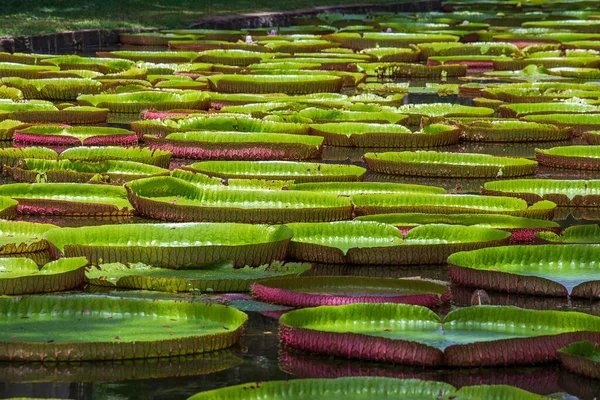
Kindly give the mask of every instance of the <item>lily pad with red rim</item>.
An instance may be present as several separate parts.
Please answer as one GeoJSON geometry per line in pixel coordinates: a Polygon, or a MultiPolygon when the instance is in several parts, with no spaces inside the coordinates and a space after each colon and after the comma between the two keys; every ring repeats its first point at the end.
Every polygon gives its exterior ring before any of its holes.
{"type": "Polygon", "coordinates": [[[463,367],[511,365],[551,362],[556,360],[556,350],[572,342],[600,337],[600,318],[577,312],[545,311],[526,310],[513,307],[480,306],[464,308],[452,311],[442,320],[432,311],[419,305],[385,304],[355,304],[339,306],[324,306],[291,311],[280,318],[280,339],[284,345],[312,352],[350,358],[391,362],[410,365],[463,367]]]}
{"type": "Polygon", "coordinates": [[[600,295],[600,272],[596,261],[600,253],[600,245],[578,244],[562,244],[556,245],[522,246],[508,246],[496,249],[484,249],[453,254],[448,258],[450,278],[456,283],[478,288],[521,294],[549,296],[595,298],[600,295]]]}

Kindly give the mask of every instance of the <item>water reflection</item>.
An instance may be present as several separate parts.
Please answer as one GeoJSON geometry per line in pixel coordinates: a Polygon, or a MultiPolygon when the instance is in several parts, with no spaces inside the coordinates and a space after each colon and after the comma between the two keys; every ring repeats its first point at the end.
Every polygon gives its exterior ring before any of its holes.
{"type": "Polygon", "coordinates": [[[304,274],[306,276],[359,276],[396,278],[413,277],[419,277],[441,281],[449,281],[448,268],[446,264],[438,265],[397,265],[383,266],[361,265],[329,264],[314,263],[311,269],[304,274]]]}
{"type": "Polygon", "coordinates": [[[22,383],[29,382],[115,382],[142,379],[154,379],[164,377],[176,377],[208,374],[232,368],[242,363],[242,359],[238,357],[232,349],[227,349],[221,351],[182,357],[116,361],[112,362],[49,363],[0,363],[0,382],[22,383]]]}
{"type": "Polygon", "coordinates": [[[496,156],[515,157],[521,157],[535,159],[535,149],[547,149],[560,146],[566,146],[582,144],[580,139],[573,139],[564,141],[540,142],[507,143],[483,142],[463,142],[454,146],[449,147],[444,151],[451,151],[461,153],[477,153],[488,154],[496,156]]]}
{"type": "Polygon", "coordinates": [[[378,376],[398,378],[408,378],[446,382],[458,388],[473,385],[491,385],[498,384],[515,386],[542,395],[546,395],[564,390],[557,382],[562,369],[556,364],[535,367],[491,368],[466,369],[432,368],[419,368],[407,366],[354,360],[348,360],[306,353],[283,345],[279,352],[279,368],[297,378],[334,378],[352,376],[378,376]]]}
{"type": "MultiPolygon", "coordinates": [[[[559,297],[524,295],[520,295],[486,290],[487,295],[486,299],[490,305],[507,306],[512,306],[529,309],[542,310],[575,311],[583,312],[589,314],[600,316],[600,301],[563,297],[559,297]]],[[[459,307],[464,307],[472,305],[471,299],[475,290],[474,288],[454,284],[451,286],[452,296],[452,303],[459,307]]]]}

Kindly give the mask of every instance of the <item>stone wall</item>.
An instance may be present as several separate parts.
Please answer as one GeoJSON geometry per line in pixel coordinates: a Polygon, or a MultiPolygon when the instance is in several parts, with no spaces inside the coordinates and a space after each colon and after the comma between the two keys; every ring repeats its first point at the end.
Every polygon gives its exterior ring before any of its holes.
{"type": "MultiPolygon", "coordinates": [[[[353,13],[357,14],[372,12],[420,12],[441,10],[441,0],[422,0],[412,1],[408,0],[404,2],[374,5],[370,4],[357,4],[337,6],[327,6],[281,12],[270,12],[208,17],[200,19],[187,27],[193,29],[235,29],[280,26],[287,26],[292,25],[295,18],[315,16],[322,13],[353,13]]],[[[128,33],[152,31],[156,29],[121,28],[110,30],[93,29],[55,33],[51,34],[9,37],[0,37],[0,51],[13,52],[65,54],[66,53],[81,53],[98,51],[108,48],[113,48],[120,44],[119,37],[120,33],[128,33]]]]}

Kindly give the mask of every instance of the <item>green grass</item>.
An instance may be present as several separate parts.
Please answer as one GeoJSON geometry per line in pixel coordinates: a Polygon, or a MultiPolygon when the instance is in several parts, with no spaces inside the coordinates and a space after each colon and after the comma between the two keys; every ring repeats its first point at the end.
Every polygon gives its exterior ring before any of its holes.
{"type": "Polygon", "coordinates": [[[51,1],[33,0],[9,0],[3,2],[3,15],[0,19],[0,36],[27,35],[86,29],[108,29],[124,27],[154,27],[181,28],[200,18],[215,15],[224,15],[251,12],[280,11],[297,9],[316,6],[361,3],[375,3],[380,4],[398,2],[399,0],[291,0],[283,2],[279,0],[55,0],[51,1]]]}

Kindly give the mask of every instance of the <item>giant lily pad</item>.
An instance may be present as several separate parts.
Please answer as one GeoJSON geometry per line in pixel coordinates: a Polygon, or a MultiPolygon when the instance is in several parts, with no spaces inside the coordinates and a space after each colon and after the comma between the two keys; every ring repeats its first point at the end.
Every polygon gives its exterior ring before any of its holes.
{"type": "Polygon", "coordinates": [[[15,184],[0,185],[0,196],[6,196],[18,201],[18,213],[75,216],[87,215],[104,216],[111,215],[115,216],[128,215],[132,213],[133,208],[127,199],[127,194],[124,188],[120,187],[90,184],[58,183],[38,183],[32,184],[19,183],[15,184]]]}
{"type": "Polygon", "coordinates": [[[169,170],[141,163],[126,161],[115,161],[91,162],[62,160],[58,161],[52,160],[26,159],[19,165],[14,167],[6,166],[5,170],[15,181],[32,183],[39,182],[72,182],[77,183],[96,182],[120,185],[127,181],[154,176],[169,176],[169,170]]]}
{"type": "Polygon", "coordinates": [[[161,120],[148,120],[133,122],[131,124],[132,129],[141,136],[149,135],[163,137],[173,132],[208,131],[217,131],[266,132],[277,133],[306,134],[310,131],[308,125],[299,123],[289,123],[255,119],[251,118],[247,115],[223,113],[224,114],[191,115],[185,118],[168,118],[161,120]]]}
{"type": "Polygon", "coordinates": [[[270,278],[251,285],[253,296],[260,301],[295,307],[312,307],[324,305],[340,305],[356,303],[378,303],[382,302],[420,305],[428,307],[437,306],[449,300],[451,296],[449,288],[444,285],[419,279],[400,279],[342,276],[333,277],[301,277],[293,279],[270,278]]]}
{"type": "Polygon", "coordinates": [[[483,193],[491,195],[508,196],[524,199],[529,204],[537,202],[543,199],[552,201],[560,206],[568,206],[591,207],[600,205],[600,180],[561,180],[539,179],[517,179],[513,180],[489,182],[484,185],[483,193]]]}
{"type": "Polygon", "coordinates": [[[277,226],[234,224],[201,223],[199,224],[150,224],[108,225],[90,227],[54,229],[45,233],[44,238],[50,242],[52,251],[58,255],[63,254],[67,256],[86,256],[92,264],[120,262],[125,263],[139,262],[153,266],[168,268],[201,268],[203,264],[224,260],[230,260],[235,268],[246,265],[257,266],[284,258],[292,233],[286,226],[277,226]]]}
{"type": "Polygon", "coordinates": [[[481,42],[467,43],[454,42],[456,43],[423,43],[418,45],[417,47],[421,52],[422,58],[426,59],[432,56],[454,56],[477,55],[491,55],[495,56],[510,55],[519,51],[518,47],[512,44],[506,43],[481,42]]]}
{"type": "Polygon", "coordinates": [[[356,111],[332,109],[311,108],[302,109],[298,113],[299,116],[311,119],[315,122],[328,122],[333,121],[356,122],[381,123],[387,123],[394,124],[404,122],[408,117],[391,110],[373,111],[356,111]]]}
{"type": "Polygon", "coordinates": [[[47,249],[47,243],[42,237],[43,233],[51,229],[56,228],[56,226],[49,224],[42,224],[26,222],[4,221],[0,223],[0,254],[5,255],[9,254],[28,253],[42,251],[47,249]]]}
{"type": "Polygon", "coordinates": [[[404,234],[410,230],[417,226],[429,224],[443,224],[473,226],[504,230],[511,233],[510,242],[515,243],[523,242],[528,243],[533,242],[536,233],[541,232],[560,232],[560,226],[556,223],[551,221],[518,217],[507,215],[485,214],[427,214],[411,213],[399,214],[382,214],[368,215],[356,218],[356,220],[368,221],[372,221],[394,225],[404,234]]]}
{"type": "Polygon", "coordinates": [[[332,223],[304,223],[288,224],[295,234],[290,245],[289,254],[292,258],[313,262],[332,263],[343,263],[367,265],[428,264],[442,264],[450,254],[468,248],[472,249],[508,243],[509,233],[486,228],[443,225],[430,225],[417,227],[406,234],[404,238],[402,233],[393,226],[376,222],[360,221],[343,221],[332,223]]]}
{"type": "Polygon", "coordinates": [[[102,84],[96,80],[81,78],[38,79],[4,78],[0,82],[9,87],[15,87],[21,90],[25,98],[30,99],[43,99],[56,101],[59,100],[75,100],[79,94],[98,94],[102,89],[102,84]]]}
{"type": "Polygon", "coordinates": [[[97,124],[107,122],[108,110],[103,108],[89,107],[67,107],[60,110],[50,102],[38,100],[34,100],[27,102],[16,102],[0,100],[0,120],[10,119],[25,122],[54,123],[87,124],[97,124]]]}
{"type": "Polygon", "coordinates": [[[12,140],[14,131],[18,129],[24,128],[28,126],[28,124],[24,124],[19,121],[7,119],[0,122],[0,140],[4,141],[5,140],[12,140]]]}
{"type": "Polygon", "coordinates": [[[505,121],[501,120],[495,121],[485,121],[475,120],[475,121],[461,124],[462,137],[466,140],[470,141],[485,142],[522,142],[567,140],[570,136],[570,130],[568,127],[560,128],[550,124],[542,124],[533,122],[513,121],[505,121]]]}
{"type": "Polygon", "coordinates": [[[443,118],[458,117],[474,117],[478,118],[485,117],[491,117],[494,113],[494,109],[483,107],[475,107],[446,103],[429,103],[425,104],[409,104],[398,107],[398,113],[410,115],[409,124],[418,125],[423,117],[427,117],[432,121],[437,121],[443,118]]]}
{"type": "Polygon", "coordinates": [[[434,194],[444,194],[447,192],[443,188],[434,186],[410,184],[375,182],[319,182],[315,183],[301,183],[288,185],[288,188],[293,190],[335,194],[339,196],[348,196],[360,194],[377,193],[411,193],[434,194]]]}
{"type": "Polygon", "coordinates": [[[14,383],[67,382],[84,382],[88,383],[129,381],[134,380],[168,378],[172,379],[177,377],[205,375],[226,370],[242,364],[242,359],[236,356],[234,350],[228,349],[201,354],[173,357],[107,361],[84,362],[34,363],[0,363],[0,379],[14,383]]]}
{"type": "Polygon", "coordinates": [[[39,147],[35,147],[17,148],[11,147],[9,148],[4,148],[0,149],[0,165],[5,166],[14,166],[21,160],[27,158],[32,158],[48,160],[56,160],[58,157],[57,153],[51,149],[39,147]]]}
{"type": "Polygon", "coordinates": [[[207,50],[199,53],[195,53],[196,57],[196,61],[205,63],[229,65],[236,66],[247,66],[251,64],[259,63],[263,60],[273,57],[273,55],[262,52],[258,52],[235,49],[228,50],[207,50]]]}
{"type": "Polygon", "coordinates": [[[154,63],[181,63],[192,62],[198,58],[198,53],[194,52],[168,51],[142,51],[138,50],[132,51],[124,50],[126,51],[97,52],[97,57],[114,58],[120,58],[135,61],[142,61],[154,63]]]}
{"type": "Polygon", "coordinates": [[[517,117],[523,117],[527,115],[548,114],[553,114],[557,113],[566,114],[575,114],[600,113],[600,107],[589,104],[558,102],[553,102],[551,103],[517,103],[501,105],[499,108],[499,113],[504,117],[514,118],[517,117]]]}
{"type": "Polygon", "coordinates": [[[376,172],[399,175],[436,176],[468,177],[483,178],[510,177],[534,174],[537,166],[537,162],[525,159],[502,157],[481,154],[429,152],[385,152],[383,153],[365,153],[364,158],[369,170],[376,172]]]}
{"type": "Polygon", "coordinates": [[[41,146],[75,146],[88,145],[86,146],[121,145],[128,146],[137,145],[137,136],[134,132],[118,128],[96,127],[73,127],[51,126],[34,126],[18,130],[14,133],[13,138],[15,144],[41,146]]]}
{"type": "Polygon", "coordinates": [[[192,164],[188,167],[195,171],[211,176],[223,178],[258,179],[281,180],[289,180],[297,182],[342,181],[354,181],[361,180],[366,169],[354,165],[324,164],[301,162],[269,161],[204,161],[192,164]]]}
{"type": "Polygon", "coordinates": [[[247,315],[234,309],[215,304],[211,305],[163,300],[151,301],[131,298],[125,299],[111,297],[70,295],[72,296],[31,296],[0,299],[0,310],[4,317],[3,345],[0,354],[0,359],[11,361],[71,361],[152,358],[167,356],[180,356],[220,350],[235,344],[244,332],[247,315]],[[81,310],[78,312],[65,312],[65,310],[81,310]]]}
{"type": "Polygon", "coordinates": [[[550,201],[541,201],[528,207],[526,201],[507,197],[495,198],[491,196],[427,194],[364,194],[351,196],[351,200],[354,205],[354,211],[357,216],[376,214],[410,212],[455,214],[456,213],[501,214],[540,219],[551,219],[557,204],[550,201]]]}
{"type": "Polygon", "coordinates": [[[113,58],[88,57],[84,57],[76,55],[64,55],[45,59],[41,62],[46,65],[54,65],[59,66],[62,70],[75,69],[86,69],[100,72],[104,74],[127,70],[135,66],[134,62],[129,60],[113,58]]]}
{"type": "Polygon", "coordinates": [[[52,71],[57,71],[60,69],[54,66],[32,65],[23,64],[12,62],[0,62],[0,77],[17,77],[27,79],[35,79],[40,78],[40,74],[43,72],[52,71]]]}
{"type": "Polygon", "coordinates": [[[127,183],[125,187],[133,204],[139,214],[153,218],[169,221],[204,221],[227,222],[272,223],[333,221],[350,219],[352,215],[352,207],[349,199],[330,194],[319,194],[295,191],[259,190],[241,190],[225,188],[202,188],[174,177],[158,177],[138,180],[127,183]]]}
{"type": "Polygon", "coordinates": [[[151,149],[158,149],[171,151],[177,157],[200,159],[215,159],[248,160],[312,159],[318,157],[323,139],[319,137],[285,134],[258,132],[180,132],[172,133],[163,138],[147,135],[143,138],[151,149]]]}
{"type": "Polygon", "coordinates": [[[596,379],[600,379],[600,348],[598,345],[588,341],[584,341],[573,343],[557,351],[558,357],[564,367],[573,372],[581,374],[596,379]]]}
{"type": "Polygon", "coordinates": [[[528,310],[511,307],[477,306],[452,311],[442,321],[434,312],[424,307],[398,304],[353,304],[340,306],[325,306],[298,310],[287,313],[280,320],[280,338],[283,344],[308,351],[350,358],[357,358],[406,364],[436,366],[444,365],[465,367],[525,364],[549,362],[556,360],[556,350],[575,341],[597,338],[600,332],[600,318],[577,312],[543,311],[528,310]]]}
{"type": "Polygon", "coordinates": [[[7,196],[0,196],[0,218],[5,219],[12,219],[16,217],[17,211],[18,202],[15,200],[7,196]]]}
{"type": "Polygon", "coordinates": [[[354,33],[347,33],[345,32],[326,35],[323,36],[324,39],[341,43],[341,47],[357,50],[361,50],[369,48],[380,47],[410,47],[411,44],[438,42],[457,42],[460,37],[451,35],[422,33],[383,33],[376,32],[354,33]]]}
{"type": "Polygon", "coordinates": [[[142,91],[133,93],[102,94],[96,95],[81,95],[77,99],[80,104],[87,105],[92,105],[97,107],[108,108],[111,112],[130,113],[136,113],[146,109],[152,108],[156,110],[187,109],[205,110],[210,107],[210,100],[208,94],[197,91],[184,91],[181,93],[162,91],[142,91]]]}
{"type": "Polygon", "coordinates": [[[339,77],[331,75],[228,75],[226,74],[209,77],[209,83],[214,91],[225,93],[272,93],[303,94],[329,92],[340,92],[343,84],[343,79],[339,77]]]}
{"type": "Polygon", "coordinates": [[[322,124],[311,124],[312,133],[325,137],[325,144],[335,146],[378,147],[391,147],[410,148],[433,147],[453,144],[458,142],[460,134],[456,127],[438,124],[429,125],[414,133],[404,126],[393,124],[380,124],[338,122],[322,124]]]}
{"type": "Polygon", "coordinates": [[[448,260],[450,267],[450,276],[453,281],[464,285],[513,293],[554,296],[595,297],[600,295],[600,273],[596,261],[600,252],[600,245],[569,245],[510,246],[499,249],[488,249],[452,254],[448,260]]]}
{"type": "Polygon", "coordinates": [[[565,146],[563,147],[556,147],[549,149],[536,149],[536,160],[542,165],[553,167],[571,169],[594,170],[600,170],[600,146],[565,146]]]}
{"type": "MultiPolygon", "coordinates": [[[[596,113],[590,114],[554,114],[532,115],[527,115],[522,118],[526,121],[537,122],[547,124],[552,124],[558,127],[563,128],[569,127],[573,130],[575,134],[582,135],[587,131],[600,130],[600,114],[596,113]]],[[[600,94],[596,94],[595,98],[600,97],[600,94]]]]}
{"type": "Polygon", "coordinates": [[[600,244],[600,226],[593,224],[588,225],[581,225],[571,226],[565,229],[561,234],[554,232],[541,232],[536,235],[536,239],[543,243],[572,244],[582,243],[591,244],[600,244]]]}
{"type": "Polygon", "coordinates": [[[374,71],[379,78],[396,79],[410,78],[435,80],[442,79],[449,76],[454,77],[465,76],[467,72],[467,65],[425,65],[417,63],[405,63],[400,62],[394,63],[378,64],[374,71]]]}
{"type": "Polygon", "coordinates": [[[327,398],[333,400],[355,399],[361,397],[365,394],[380,399],[413,399],[418,400],[435,399],[445,395],[454,393],[454,387],[446,383],[425,381],[416,379],[400,379],[377,377],[347,377],[334,379],[302,379],[283,381],[271,381],[242,384],[199,393],[189,398],[189,400],[249,400],[256,398],[267,400],[309,400],[317,398],[327,398]]]}
{"type": "Polygon", "coordinates": [[[105,264],[93,268],[86,273],[87,280],[92,284],[104,286],[110,285],[122,288],[171,292],[244,292],[249,291],[249,285],[255,282],[274,277],[281,277],[285,279],[296,277],[311,268],[310,264],[276,262],[255,267],[234,268],[230,262],[219,262],[214,265],[210,265],[199,270],[175,270],[151,267],[144,264],[132,264],[128,266],[120,263],[112,264],[105,264]]]}
{"type": "MultiPolygon", "coordinates": [[[[152,150],[145,148],[132,147],[128,148],[109,146],[104,147],[77,147],[67,149],[60,154],[60,158],[75,161],[80,161],[97,162],[113,160],[120,161],[127,161],[154,165],[161,168],[168,168],[170,163],[171,156],[171,152],[160,150],[152,150]]],[[[28,148],[21,149],[25,154],[22,158],[42,158],[38,156],[33,157],[27,153],[28,148]]]]}
{"type": "Polygon", "coordinates": [[[65,258],[51,262],[45,265],[40,269],[34,261],[28,258],[22,258],[0,258],[0,294],[5,295],[14,295],[51,292],[75,289],[84,283],[85,266],[89,263],[85,257],[69,258],[65,258]]]}

